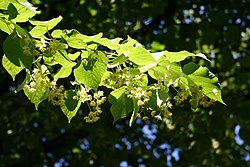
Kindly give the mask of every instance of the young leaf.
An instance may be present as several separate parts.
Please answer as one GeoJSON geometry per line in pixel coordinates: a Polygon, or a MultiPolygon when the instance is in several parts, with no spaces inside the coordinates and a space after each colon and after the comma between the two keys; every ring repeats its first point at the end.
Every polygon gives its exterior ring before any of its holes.
{"type": "Polygon", "coordinates": [[[59,17],[51,19],[52,20],[46,21],[38,21],[30,19],[31,20],[29,20],[32,25],[36,25],[30,32],[30,34],[34,37],[44,37],[44,34],[53,28],[62,20],[62,16],[59,16],[59,17]]]}
{"type": "Polygon", "coordinates": [[[16,65],[9,60],[6,56],[7,55],[3,55],[2,62],[2,64],[3,66],[12,77],[13,81],[15,80],[15,77],[18,73],[24,69],[24,67],[21,67],[16,65]]]}
{"type": "Polygon", "coordinates": [[[113,42],[110,40],[106,38],[101,38],[99,39],[94,39],[93,42],[99,43],[99,44],[107,47],[112,50],[114,50],[118,49],[118,45],[113,42]]]}
{"type": "Polygon", "coordinates": [[[61,109],[68,119],[68,123],[70,123],[71,119],[75,116],[81,105],[81,99],[76,100],[75,101],[73,97],[76,96],[76,92],[72,90],[68,90],[67,93],[67,97],[65,101],[65,103],[60,106],[61,109]]]}
{"type": "Polygon", "coordinates": [[[187,57],[194,56],[196,55],[187,51],[174,52],[164,51],[164,54],[168,61],[172,63],[173,62],[179,62],[187,58],[187,57]]]}

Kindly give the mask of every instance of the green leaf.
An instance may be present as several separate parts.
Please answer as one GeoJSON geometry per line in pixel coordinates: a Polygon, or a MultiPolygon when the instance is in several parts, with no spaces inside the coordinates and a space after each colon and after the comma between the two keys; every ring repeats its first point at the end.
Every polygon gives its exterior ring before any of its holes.
{"type": "Polygon", "coordinates": [[[36,111],[37,109],[38,111],[38,106],[42,101],[46,99],[45,94],[46,96],[46,93],[50,90],[48,90],[49,88],[48,87],[44,87],[37,89],[35,90],[37,91],[31,92],[30,92],[28,88],[24,87],[23,89],[25,94],[31,102],[35,104],[36,111]]]}
{"type": "Polygon", "coordinates": [[[3,55],[2,62],[2,64],[3,66],[12,77],[13,81],[15,80],[15,76],[21,71],[25,68],[23,67],[17,66],[9,60],[6,56],[7,55],[3,55]]]}
{"type": "Polygon", "coordinates": [[[94,40],[102,38],[103,34],[104,33],[99,33],[95,35],[91,36],[84,35],[80,33],[76,34],[76,36],[77,38],[82,40],[87,43],[88,42],[92,42],[94,40]]]}
{"type": "Polygon", "coordinates": [[[71,37],[69,38],[65,38],[65,40],[66,40],[68,45],[73,48],[78,49],[86,49],[87,45],[84,41],[75,37],[71,37]]]}
{"type": "Polygon", "coordinates": [[[66,78],[71,74],[73,66],[65,66],[61,67],[55,75],[54,77],[54,81],[56,81],[60,78],[66,78]]]}
{"type": "Polygon", "coordinates": [[[166,102],[169,97],[168,90],[168,89],[163,90],[161,89],[155,89],[155,87],[152,91],[152,96],[148,102],[146,106],[154,110],[159,110],[161,105],[162,105],[162,103],[166,102]]]}
{"type": "Polygon", "coordinates": [[[115,90],[110,93],[108,97],[108,100],[111,104],[112,105],[110,109],[113,117],[114,119],[113,123],[117,121],[119,119],[127,117],[129,114],[133,109],[133,100],[127,97],[127,95],[125,93],[126,89],[125,87],[121,87],[121,88],[115,90]]]}
{"type": "Polygon", "coordinates": [[[15,66],[22,67],[26,67],[29,69],[30,69],[34,58],[32,56],[24,55],[22,47],[22,42],[23,44],[25,39],[30,39],[30,37],[28,33],[23,29],[20,27],[16,25],[16,29],[7,37],[3,44],[3,46],[4,52],[9,61],[11,61],[15,66]],[[13,49],[14,48],[16,49],[13,49]]]}
{"type": "Polygon", "coordinates": [[[81,54],[81,52],[76,52],[72,54],[70,53],[69,52],[68,57],[73,61],[75,61],[81,54]]]}
{"type": "Polygon", "coordinates": [[[189,63],[184,65],[183,70],[184,73],[188,75],[191,74],[197,70],[200,66],[198,64],[191,62],[189,63]]]}
{"type": "MultiPolygon", "coordinates": [[[[222,99],[221,96],[221,92],[220,87],[218,83],[218,78],[213,75],[206,67],[199,67],[199,68],[190,74],[188,75],[189,79],[197,85],[202,87],[202,89],[203,93],[211,99],[212,99],[219,102],[223,104],[225,104],[222,99]]],[[[186,67],[184,66],[184,68],[188,68],[186,67]]],[[[189,65],[186,66],[190,66],[190,63],[189,65]]]]}
{"type": "Polygon", "coordinates": [[[113,42],[110,40],[106,38],[101,38],[99,39],[94,39],[93,42],[99,43],[99,44],[107,47],[112,50],[114,50],[118,49],[118,45],[113,42]]]}
{"type": "Polygon", "coordinates": [[[29,71],[28,73],[26,69],[26,76],[22,83],[21,84],[15,91],[15,93],[16,93],[23,89],[26,84],[30,81],[30,76],[29,71]]]}
{"type": "Polygon", "coordinates": [[[75,62],[72,62],[68,56],[66,51],[64,50],[60,50],[62,51],[59,51],[54,54],[54,58],[60,65],[64,66],[68,67],[66,66],[71,66],[73,63],[75,66],[75,62]]]}
{"type": "Polygon", "coordinates": [[[89,62],[85,67],[81,62],[79,65],[74,71],[74,75],[76,79],[78,82],[83,84],[87,87],[92,89],[97,90],[98,87],[102,80],[102,78],[107,69],[107,65],[101,62],[93,60],[89,60],[89,62]]]}
{"type": "Polygon", "coordinates": [[[155,62],[148,64],[139,68],[140,72],[142,73],[146,72],[151,69],[157,66],[157,63],[155,62]]]}
{"type": "Polygon", "coordinates": [[[67,93],[67,97],[64,104],[60,106],[61,109],[68,119],[68,123],[70,123],[71,119],[75,116],[81,105],[81,99],[76,100],[75,101],[73,97],[76,96],[76,92],[73,90],[68,90],[67,93]]]}
{"type": "Polygon", "coordinates": [[[164,54],[168,61],[171,62],[179,62],[187,58],[187,57],[194,56],[196,55],[187,51],[174,52],[164,51],[164,54]]]}
{"type": "Polygon", "coordinates": [[[21,2],[17,3],[16,0],[14,4],[13,2],[13,4],[17,10],[18,12],[18,14],[16,18],[11,20],[14,22],[26,22],[31,18],[36,15],[37,11],[36,10],[37,8],[32,6],[32,4],[30,4],[30,3],[26,1],[27,2],[21,2]]]}
{"type": "Polygon", "coordinates": [[[29,20],[32,25],[36,25],[30,32],[30,34],[34,37],[44,37],[44,34],[55,27],[62,19],[62,16],[59,16],[59,17],[51,19],[52,20],[47,21],[43,21],[31,20],[31,19],[29,20]]]}
{"type": "Polygon", "coordinates": [[[110,64],[108,64],[108,68],[112,68],[116,67],[121,64],[125,62],[128,58],[123,54],[119,55],[118,57],[114,58],[110,64]]]}
{"type": "Polygon", "coordinates": [[[134,63],[138,65],[146,65],[151,63],[156,62],[155,60],[147,50],[143,48],[139,47],[135,47],[130,50],[128,50],[129,54],[128,52],[128,59],[134,63]]]}
{"type": "Polygon", "coordinates": [[[5,19],[4,21],[0,19],[0,29],[4,32],[8,34],[11,34],[13,31],[15,26],[11,23],[6,21],[5,19]]]}
{"type": "Polygon", "coordinates": [[[10,20],[16,18],[18,14],[18,12],[14,5],[11,3],[8,5],[8,10],[9,18],[8,19],[10,20]]]}
{"type": "Polygon", "coordinates": [[[185,51],[175,52],[164,51],[164,55],[168,61],[172,63],[173,62],[178,62],[182,61],[191,56],[195,56],[200,57],[210,62],[210,61],[204,54],[200,53],[196,54],[192,53],[189,52],[184,50],[185,51]]]}

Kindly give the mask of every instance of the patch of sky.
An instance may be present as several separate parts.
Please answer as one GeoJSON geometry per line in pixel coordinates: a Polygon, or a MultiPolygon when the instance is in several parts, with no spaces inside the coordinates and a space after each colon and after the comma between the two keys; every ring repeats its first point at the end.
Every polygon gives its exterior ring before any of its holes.
{"type": "Polygon", "coordinates": [[[64,134],[65,133],[65,129],[63,128],[61,128],[60,131],[61,134],[64,134]]]}
{"type": "Polygon", "coordinates": [[[128,138],[123,137],[122,140],[123,143],[127,146],[127,150],[131,150],[132,147],[131,144],[127,139],[128,138]]]}
{"type": "Polygon", "coordinates": [[[236,125],[235,128],[235,132],[234,130],[235,135],[235,139],[234,137],[236,143],[239,145],[243,145],[244,144],[244,140],[242,140],[239,134],[241,126],[240,128],[240,125],[236,125]]]}
{"type": "Polygon", "coordinates": [[[143,20],[144,25],[149,25],[151,22],[151,20],[143,20]]]}
{"type": "Polygon", "coordinates": [[[83,150],[88,150],[90,147],[89,141],[85,138],[81,140],[80,143],[80,148],[83,150]]]}
{"type": "Polygon", "coordinates": [[[156,125],[152,125],[152,127],[153,128],[149,129],[149,125],[144,125],[143,129],[142,127],[143,136],[149,139],[154,140],[156,139],[156,135],[153,134],[157,133],[157,129],[156,125]]]}
{"type": "Polygon", "coordinates": [[[36,122],[34,122],[33,125],[34,128],[36,128],[40,125],[36,122]]]}

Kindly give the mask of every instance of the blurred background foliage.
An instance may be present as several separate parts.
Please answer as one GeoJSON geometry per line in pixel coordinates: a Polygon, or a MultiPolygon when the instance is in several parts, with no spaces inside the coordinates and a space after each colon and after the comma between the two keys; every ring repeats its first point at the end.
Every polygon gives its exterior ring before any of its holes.
{"type": "MultiPolygon", "coordinates": [[[[105,37],[113,38],[131,36],[153,51],[165,50],[174,51],[186,50],[197,53],[201,52],[206,54],[212,61],[211,63],[200,61],[199,63],[206,66],[219,77],[221,83],[223,98],[227,106],[217,104],[209,109],[194,113],[188,107],[182,106],[173,108],[173,119],[166,123],[153,120],[144,122],[138,119],[132,128],[128,127],[128,119],[123,119],[112,125],[112,118],[108,105],[104,106],[106,112],[102,115],[102,119],[98,123],[92,124],[86,124],[82,118],[87,114],[84,106],[69,125],[66,118],[59,109],[46,103],[41,104],[38,112],[22,93],[15,94],[13,91],[23,77],[21,73],[14,83],[0,63],[0,167],[15,166],[56,166],[136,166],[140,167],[149,166],[250,166],[250,48],[249,44],[250,32],[250,0],[230,0],[226,1],[214,0],[207,1],[195,0],[95,0],[31,0],[30,2],[36,5],[42,13],[35,18],[41,20],[47,20],[62,15],[64,19],[56,28],[65,29],[78,29],[82,34],[93,35],[103,31],[105,37]]],[[[0,37],[1,47],[7,35],[1,32],[0,37]]],[[[1,59],[4,51],[0,49],[1,59]]]]}

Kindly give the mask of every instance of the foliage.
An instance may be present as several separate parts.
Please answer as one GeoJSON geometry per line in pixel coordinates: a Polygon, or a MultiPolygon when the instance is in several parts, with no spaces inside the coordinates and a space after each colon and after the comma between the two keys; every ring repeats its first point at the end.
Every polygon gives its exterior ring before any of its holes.
{"type": "MultiPolygon", "coordinates": [[[[136,119],[132,127],[128,127],[130,117],[117,120],[115,124],[111,124],[114,119],[110,111],[109,97],[101,107],[103,112],[100,120],[94,124],[86,124],[83,119],[90,111],[88,106],[83,103],[69,125],[60,107],[54,107],[48,98],[38,105],[39,113],[22,92],[14,95],[13,91],[18,89],[25,79],[26,73],[24,68],[17,69],[14,81],[0,62],[0,166],[117,166],[249,166],[249,122],[249,70],[249,1],[216,1],[148,0],[122,1],[98,0],[73,0],[69,1],[31,0],[38,8],[38,13],[33,18],[37,20],[49,20],[53,18],[60,22],[56,25],[57,29],[76,29],[89,36],[103,31],[103,36],[112,39],[120,37],[126,40],[128,36],[141,42],[150,53],[159,52],[165,49],[173,53],[185,50],[196,55],[200,52],[205,53],[211,62],[191,56],[178,63],[184,72],[184,65],[192,62],[204,67],[208,67],[220,80],[223,98],[227,106],[216,103],[207,108],[200,108],[198,113],[190,109],[189,98],[177,106],[174,98],[186,97],[186,92],[176,90],[171,86],[168,92],[172,98],[171,118],[164,121],[153,120],[150,112],[141,113],[142,119],[136,119]],[[146,118],[151,121],[140,121],[146,118]],[[60,19],[59,15],[64,17],[60,19]]],[[[72,71],[69,77],[56,79],[57,86],[64,85],[64,89],[56,89],[57,91],[75,89],[69,82],[75,80],[72,71]]],[[[37,25],[31,25],[30,21],[17,24],[30,33],[31,29],[37,25]]],[[[50,74],[46,74],[52,82],[54,75],[62,66],[58,64],[53,66],[50,74]]],[[[105,96],[109,95],[112,89],[101,86],[97,90],[103,90],[105,96]]],[[[8,37],[8,33],[0,33],[0,42],[2,47],[4,40],[8,37]]],[[[148,86],[157,81],[151,77],[148,77],[148,86]]],[[[0,27],[6,32],[10,32],[7,27],[0,22],[0,27]]],[[[97,50],[111,52],[108,48],[100,46],[97,50]]],[[[47,38],[52,39],[51,34],[54,29],[50,29],[49,33],[45,33],[47,38]]],[[[162,91],[159,95],[162,99],[169,97],[162,91]]],[[[3,50],[0,50],[1,60],[5,60],[3,50]]],[[[32,17],[33,12],[28,14],[23,19],[32,17]]],[[[76,95],[69,92],[66,97],[76,95]]],[[[157,95],[153,90],[151,98],[157,95]]],[[[70,51],[66,49],[68,53],[75,53],[70,51]]],[[[8,7],[13,11],[14,7],[8,7]]],[[[26,12],[25,7],[22,12],[26,12]]],[[[16,14],[12,14],[13,19],[16,14]]],[[[80,48],[75,50],[85,50],[80,48]]]]}
{"type": "Polygon", "coordinates": [[[111,104],[111,112],[115,120],[129,116],[130,112],[133,112],[130,121],[130,127],[138,116],[145,115],[142,119],[147,120],[147,112],[152,112],[151,115],[158,119],[168,119],[171,115],[170,110],[174,99],[177,105],[189,98],[192,109],[196,110],[200,104],[204,107],[210,105],[210,100],[224,103],[221,98],[221,92],[218,83],[218,79],[206,68],[200,66],[194,62],[185,64],[181,66],[180,62],[191,56],[196,56],[201,57],[207,60],[206,56],[200,53],[195,55],[186,51],[176,52],[163,51],[159,52],[152,52],[146,49],[139,43],[135,40],[129,37],[125,40],[120,38],[110,39],[102,37],[102,33],[92,36],[87,36],[82,34],[76,30],[63,30],[57,29],[52,31],[50,36],[50,31],[62,20],[61,16],[48,21],[38,21],[31,18],[37,13],[34,7],[30,4],[16,1],[6,1],[0,6],[4,10],[1,14],[1,24],[4,25],[1,29],[9,34],[4,43],[3,47],[5,54],[2,61],[3,65],[14,79],[22,70],[26,70],[26,77],[18,89],[19,91],[23,89],[25,94],[38,110],[38,104],[47,99],[54,105],[60,106],[62,110],[67,117],[69,123],[76,114],[82,103],[87,103],[90,108],[90,113],[84,118],[88,123],[99,121],[99,115],[102,113],[101,106],[106,100],[103,91],[99,90],[100,85],[112,89],[107,99],[111,104]],[[58,86],[57,80],[69,77],[71,74],[75,79],[71,81],[73,87],[65,89],[65,84],[58,86]],[[29,21],[33,26],[29,32],[19,26],[18,23],[29,21]],[[174,93],[169,92],[170,86],[178,92],[176,97],[174,93]],[[147,80],[151,80],[150,85],[147,80]]]}

